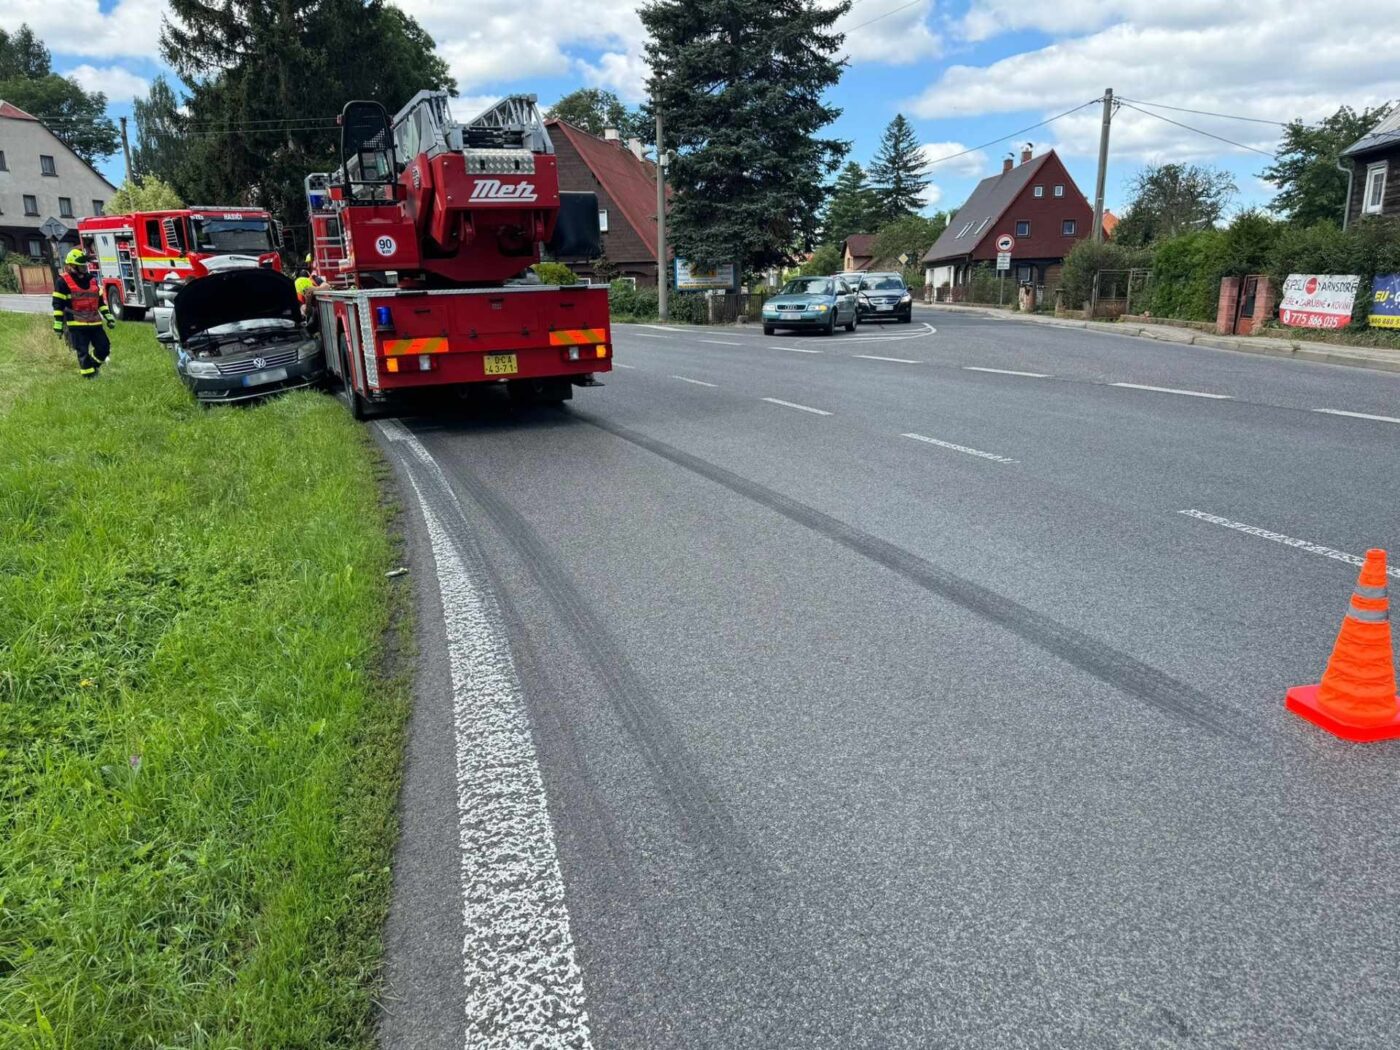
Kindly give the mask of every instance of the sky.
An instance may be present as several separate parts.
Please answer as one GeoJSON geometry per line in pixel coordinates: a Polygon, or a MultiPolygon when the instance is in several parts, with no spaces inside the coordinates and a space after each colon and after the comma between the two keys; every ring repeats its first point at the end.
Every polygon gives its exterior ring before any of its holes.
{"type": "MultiPolygon", "coordinates": [[[[1358,108],[1400,99],[1400,64],[1379,37],[1400,20],[1400,0],[1369,0],[1348,17],[1331,17],[1315,5],[1282,0],[1229,4],[1216,0],[911,0],[857,0],[840,22],[848,66],[829,98],[843,111],[832,131],[852,144],[850,158],[868,164],[886,125],[897,112],[911,119],[931,163],[928,209],[955,208],[1010,152],[1058,150],[1082,192],[1092,198],[1104,88],[1125,101],[1113,117],[1106,194],[1108,207],[1122,212],[1131,179],[1144,165],[1176,161],[1213,164],[1232,172],[1239,190],[1232,209],[1267,205],[1276,190],[1258,177],[1278,145],[1282,121],[1321,119],[1345,103],[1358,108]]],[[[457,117],[466,118],[508,92],[535,92],[544,105],[581,86],[603,86],[631,102],[641,101],[647,72],[637,0],[471,0],[396,0],[432,34],[460,85],[457,117]]],[[[53,51],[56,70],[108,95],[112,117],[131,113],[131,102],[161,70],[157,42],[166,0],[5,0],[0,28],[28,22],[53,51]]],[[[120,156],[99,165],[110,180],[121,181],[120,156]]]]}

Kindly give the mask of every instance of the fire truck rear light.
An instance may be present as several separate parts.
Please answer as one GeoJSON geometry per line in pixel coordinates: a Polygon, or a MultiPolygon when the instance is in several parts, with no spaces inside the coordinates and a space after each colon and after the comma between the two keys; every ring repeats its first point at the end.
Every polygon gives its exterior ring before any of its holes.
{"type": "Polygon", "coordinates": [[[395,357],[388,357],[385,363],[387,371],[391,373],[397,373],[399,370],[399,359],[395,357]]]}
{"type": "Polygon", "coordinates": [[[602,359],[607,357],[608,349],[605,344],[598,344],[596,347],[596,357],[602,359]]]}
{"type": "Polygon", "coordinates": [[[570,361],[576,361],[580,360],[580,348],[576,346],[567,347],[567,359],[570,361]]]}
{"type": "Polygon", "coordinates": [[[420,371],[427,371],[431,369],[432,365],[431,355],[427,354],[422,354],[418,356],[420,371]]]}
{"type": "Polygon", "coordinates": [[[374,309],[376,327],[381,328],[391,328],[393,323],[392,320],[391,308],[387,305],[376,305],[374,309]]]}

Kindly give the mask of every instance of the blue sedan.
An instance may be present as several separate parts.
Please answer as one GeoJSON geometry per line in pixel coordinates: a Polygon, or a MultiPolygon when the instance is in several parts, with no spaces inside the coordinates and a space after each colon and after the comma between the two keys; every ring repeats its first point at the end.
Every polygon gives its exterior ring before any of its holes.
{"type": "Polygon", "coordinates": [[[854,331],[857,321],[857,306],[855,293],[845,282],[835,277],[801,277],[789,281],[776,296],[763,303],[763,330],[765,335],[772,335],[778,329],[816,329],[828,335],[833,334],[838,325],[843,325],[847,331],[854,331]]]}

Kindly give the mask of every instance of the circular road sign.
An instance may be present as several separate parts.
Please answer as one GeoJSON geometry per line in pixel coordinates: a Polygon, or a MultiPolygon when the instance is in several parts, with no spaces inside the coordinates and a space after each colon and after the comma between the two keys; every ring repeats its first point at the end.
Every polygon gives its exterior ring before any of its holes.
{"type": "Polygon", "coordinates": [[[999,235],[995,243],[998,252],[1010,252],[1014,249],[1015,241],[1012,235],[1008,234],[999,235]]]}

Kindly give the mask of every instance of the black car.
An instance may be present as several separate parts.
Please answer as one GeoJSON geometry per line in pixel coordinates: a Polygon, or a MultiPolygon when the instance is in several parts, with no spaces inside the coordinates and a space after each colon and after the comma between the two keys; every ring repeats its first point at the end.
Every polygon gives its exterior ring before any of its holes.
{"type": "Polygon", "coordinates": [[[857,298],[858,315],[861,322],[895,321],[909,324],[912,320],[912,295],[899,273],[865,273],[861,275],[857,298]]]}
{"type": "Polygon", "coordinates": [[[157,336],[174,350],[177,373],[198,400],[207,403],[232,403],[320,383],[326,374],[321,343],[305,330],[293,281],[278,271],[259,267],[227,270],[196,279],[181,287],[174,298],[168,329],[157,336]]]}

